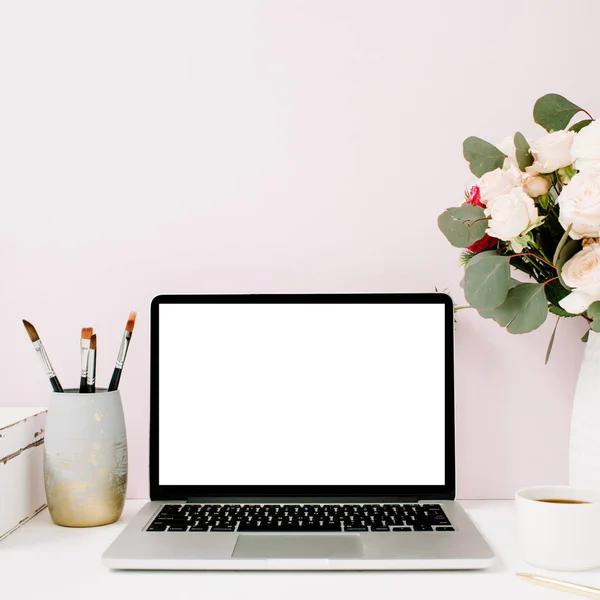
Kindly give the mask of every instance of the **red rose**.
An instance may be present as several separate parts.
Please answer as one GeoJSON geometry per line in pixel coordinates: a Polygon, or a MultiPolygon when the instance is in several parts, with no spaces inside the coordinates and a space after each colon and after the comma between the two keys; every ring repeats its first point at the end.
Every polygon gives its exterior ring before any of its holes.
{"type": "Polygon", "coordinates": [[[465,249],[473,253],[478,253],[482,251],[490,248],[496,244],[498,240],[495,238],[491,237],[486,233],[481,239],[476,241],[470,246],[465,249]]]}
{"type": "Polygon", "coordinates": [[[476,186],[472,186],[469,192],[469,196],[466,203],[485,208],[485,205],[481,203],[481,196],[480,187],[476,186]]]}

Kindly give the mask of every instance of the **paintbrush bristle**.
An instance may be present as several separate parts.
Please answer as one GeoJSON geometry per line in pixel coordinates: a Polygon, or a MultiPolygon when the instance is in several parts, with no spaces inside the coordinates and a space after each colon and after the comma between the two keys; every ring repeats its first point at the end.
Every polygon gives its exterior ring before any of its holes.
{"type": "Polygon", "coordinates": [[[96,334],[92,334],[90,340],[90,350],[96,350],[97,346],[97,341],[96,334]]]}
{"type": "Polygon", "coordinates": [[[93,332],[93,328],[91,327],[86,327],[81,329],[81,338],[83,339],[90,340],[92,336],[93,332]]]}
{"type": "Polygon", "coordinates": [[[23,320],[23,323],[30,338],[32,342],[38,341],[39,340],[39,336],[35,328],[32,324],[25,320],[23,320]]]}
{"type": "Polygon", "coordinates": [[[126,326],[126,331],[128,332],[132,332],[134,328],[137,313],[133,311],[131,311],[126,326]]]}

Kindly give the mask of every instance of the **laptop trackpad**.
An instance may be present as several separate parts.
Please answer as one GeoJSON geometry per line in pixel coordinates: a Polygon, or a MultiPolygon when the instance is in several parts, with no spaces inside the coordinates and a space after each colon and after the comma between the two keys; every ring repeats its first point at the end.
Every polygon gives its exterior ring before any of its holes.
{"type": "Polygon", "coordinates": [[[232,558],[256,559],[289,558],[297,559],[318,558],[330,558],[334,559],[349,558],[362,558],[362,546],[359,535],[355,534],[329,535],[313,535],[309,534],[295,535],[239,534],[232,558]]]}

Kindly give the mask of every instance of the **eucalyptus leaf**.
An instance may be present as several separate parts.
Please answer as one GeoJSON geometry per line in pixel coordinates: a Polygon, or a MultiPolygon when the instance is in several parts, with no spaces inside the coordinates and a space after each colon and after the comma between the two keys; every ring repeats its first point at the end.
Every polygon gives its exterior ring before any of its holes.
{"type": "Polygon", "coordinates": [[[600,301],[595,301],[597,302],[594,302],[588,307],[587,312],[587,316],[592,319],[595,319],[600,318],[600,301]]]}
{"type": "Polygon", "coordinates": [[[493,145],[478,137],[472,136],[464,140],[463,145],[463,156],[469,162],[471,171],[476,177],[480,177],[486,173],[494,170],[503,166],[506,155],[493,145]]]}
{"type": "Polygon", "coordinates": [[[438,227],[453,246],[461,248],[467,247],[484,237],[488,224],[486,217],[482,208],[477,206],[464,203],[462,206],[450,208],[443,212],[438,218],[438,227]]]}
{"type": "Polygon", "coordinates": [[[496,250],[488,250],[478,253],[472,257],[468,264],[465,266],[465,270],[471,266],[475,265],[483,259],[492,256],[499,256],[496,250]]]}
{"type": "Polygon", "coordinates": [[[465,298],[470,305],[479,310],[495,308],[504,302],[508,294],[510,279],[510,272],[509,257],[498,255],[494,253],[485,253],[483,257],[476,256],[470,262],[465,271],[464,286],[465,298]]]}
{"type": "Polygon", "coordinates": [[[590,328],[595,332],[600,332],[600,301],[596,301],[589,306],[587,310],[587,316],[592,320],[590,324],[590,328]]]}
{"type": "Polygon", "coordinates": [[[552,350],[555,338],[555,336],[558,324],[560,320],[560,316],[557,319],[550,338],[545,357],[545,364],[547,364],[552,350]]]}
{"type": "Polygon", "coordinates": [[[554,266],[556,266],[560,256],[561,251],[570,238],[569,237],[570,232],[572,228],[572,224],[570,224],[564,232],[556,248],[553,258],[553,262],[554,266]]]}
{"type": "MultiPolygon", "coordinates": [[[[495,309],[481,309],[477,312],[482,318],[487,319],[493,319],[495,314],[495,309]]],[[[521,283],[521,282],[511,277],[509,284],[509,289],[510,289],[521,283]]]]}
{"type": "Polygon", "coordinates": [[[569,128],[569,131],[579,132],[580,131],[584,128],[586,127],[594,121],[591,119],[586,119],[576,123],[569,128]]]}
{"type": "Polygon", "coordinates": [[[527,167],[533,164],[534,159],[531,153],[529,144],[523,134],[519,132],[517,132],[514,137],[515,152],[518,165],[521,171],[525,172],[527,167]]]}
{"type": "Polygon", "coordinates": [[[570,240],[563,246],[555,263],[558,277],[561,284],[564,288],[570,291],[571,289],[564,281],[562,277],[562,269],[565,263],[577,253],[581,248],[581,242],[578,240],[570,240]]]}
{"type": "Polygon", "coordinates": [[[495,310],[495,320],[502,326],[506,326],[509,333],[514,334],[522,334],[535,330],[545,322],[548,312],[547,300],[544,291],[544,284],[536,284],[522,283],[511,289],[508,294],[504,303],[495,310]]]}
{"type": "Polygon", "coordinates": [[[588,341],[590,330],[587,330],[583,336],[582,335],[581,341],[585,343],[588,341]]]}
{"type": "MultiPolygon", "coordinates": [[[[468,266],[474,264],[481,260],[487,256],[496,256],[497,252],[494,250],[487,250],[474,255],[471,259],[467,265],[465,265],[465,271],[468,266]]],[[[465,277],[463,276],[458,285],[464,290],[465,281],[465,277]]]]}
{"type": "Polygon", "coordinates": [[[557,94],[548,94],[538,99],[535,104],[533,113],[534,117],[534,121],[540,125],[549,132],[565,129],[575,114],[581,111],[582,109],[562,96],[557,94]]]}

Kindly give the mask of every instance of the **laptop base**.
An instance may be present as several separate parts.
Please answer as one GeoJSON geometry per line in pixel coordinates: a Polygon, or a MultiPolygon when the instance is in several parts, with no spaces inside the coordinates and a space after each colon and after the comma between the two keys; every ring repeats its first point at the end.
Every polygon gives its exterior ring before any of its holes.
{"type": "Polygon", "coordinates": [[[102,564],[113,569],[178,570],[391,570],[483,569],[492,565],[495,555],[458,502],[445,501],[440,503],[451,521],[455,530],[450,532],[405,532],[331,533],[263,533],[241,534],[234,532],[168,532],[160,533],[144,531],[165,503],[159,502],[148,502],[102,556],[102,564]]]}

